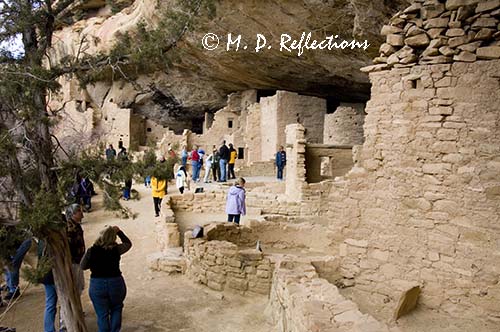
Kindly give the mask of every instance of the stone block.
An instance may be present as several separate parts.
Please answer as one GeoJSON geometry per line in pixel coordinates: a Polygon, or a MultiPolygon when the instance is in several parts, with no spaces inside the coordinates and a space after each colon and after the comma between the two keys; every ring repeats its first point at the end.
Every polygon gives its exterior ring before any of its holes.
{"type": "Polygon", "coordinates": [[[224,285],[220,283],[215,282],[212,280],[208,280],[206,284],[207,284],[208,287],[214,290],[221,291],[224,289],[224,285]]]}
{"type": "Polygon", "coordinates": [[[453,29],[448,29],[446,32],[446,36],[451,37],[456,37],[465,35],[465,31],[463,29],[459,28],[451,28],[453,29]]]}
{"type": "Polygon", "coordinates": [[[472,28],[496,28],[498,23],[498,20],[492,17],[480,17],[472,24],[472,28]]]}
{"type": "Polygon", "coordinates": [[[386,43],[393,46],[403,46],[404,44],[404,39],[402,35],[394,34],[388,34],[386,38],[386,43]]]}
{"type": "Polygon", "coordinates": [[[430,163],[428,164],[424,164],[422,168],[422,171],[427,174],[448,174],[451,170],[451,165],[447,163],[430,163]]]}
{"type": "Polygon", "coordinates": [[[386,36],[392,34],[398,34],[402,32],[403,30],[400,28],[395,26],[389,25],[384,25],[381,30],[380,34],[384,36],[386,36]]]}
{"type": "Polygon", "coordinates": [[[262,260],[263,256],[263,254],[262,252],[255,249],[248,249],[244,250],[240,250],[239,254],[241,260],[250,261],[257,261],[262,260]]]}
{"type": "Polygon", "coordinates": [[[426,30],[436,28],[447,28],[448,26],[449,18],[447,17],[443,17],[445,18],[435,18],[429,19],[425,22],[424,23],[424,27],[426,30]]]}
{"type": "Polygon", "coordinates": [[[435,39],[439,37],[437,36],[440,36],[443,31],[444,33],[445,29],[443,28],[434,28],[427,30],[427,33],[431,39],[435,39]]]}
{"type": "Polygon", "coordinates": [[[461,51],[459,54],[454,56],[453,59],[455,61],[471,62],[475,62],[477,58],[476,54],[466,51],[461,51]]]}
{"type": "Polygon", "coordinates": [[[395,320],[399,319],[400,317],[410,312],[416,307],[418,298],[420,294],[421,290],[420,291],[420,286],[415,286],[403,292],[400,298],[396,307],[394,315],[395,320]]]}
{"type": "Polygon", "coordinates": [[[423,48],[429,44],[430,40],[427,34],[423,33],[422,34],[416,35],[405,39],[404,43],[409,46],[411,47],[418,48],[423,48]]]}
{"type": "Polygon", "coordinates": [[[225,261],[226,264],[232,267],[240,268],[242,266],[242,262],[241,261],[236,259],[226,258],[225,261]]]}
{"type": "Polygon", "coordinates": [[[498,8],[499,6],[500,8],[500,0],[486,0],[488,1],[483,1],[479,2],[476,8],[476,13],[480,13],[493,10],[498,8]]]}
{"type": "Polygon", "coordinates": [[[437,131],[437,137],[439,140],[450,141],[454,141],[458,139],[458,131],[455,129],[444,128],[437,131]]]}
{"type": "Polygon", "coordinates": [[[477,4],[481,0],[447,0],[445,4],[445,8],[448,10],[454,10],[459,8],[460,7],[469,6],[477,4]]]}
{"type": "Polygon", "coordinates": [[[232,277],[228,277],[226,283],[227,287],[238,290],[242,291],[246,291],[248,288],[248,281],[245,279],[236,278],[232,277]]]}
{"type": "Polygon", "coordinates": [[[476,53],[478,58],[483,59],[496,59],[500,58],[500,46],[490,46],[488,47],[481,47],[477,49],[476,53]]]}

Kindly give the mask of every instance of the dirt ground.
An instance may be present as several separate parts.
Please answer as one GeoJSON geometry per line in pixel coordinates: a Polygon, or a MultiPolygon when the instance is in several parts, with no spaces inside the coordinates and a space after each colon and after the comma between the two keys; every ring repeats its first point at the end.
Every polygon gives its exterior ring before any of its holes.
{"type": "MultiPolygon", "coordinates": [[[[122,332],[154,332],[158,331],[187,332],[201,331],[206,332],[260,332],[275,331],[264,312],[267,302],[267,297],[254,295],[242,296],[236,294],[216,292],[197,284],[180,275],[169,276],[164,273],[149,271],[146,260],[148,254],[158,251],[155,234],[153,203],[149,190],[138,184],[133,187],[140,192],[141,199],[123,203],[139,215],[135,219],[122,220],[103,210],[101,201],[102,195],[95,196],[93,202],[93,211],[84,215],[83,225],[87,247],[91,246],[99,231],[106,225],[118,225],[131,239],[133,246],[129,252],[122,256],[121,267],[127,286],[127,296],[125,302],[122,332]]],[[[26,289],[18,301],[0,322],[0,326],[16,327],[18,332],[39,332],[43,330],[44,292],[43,287],[22,283],[21,287],[26,289]]],[[[97,332],[95,314],[86,289],[81,297],[89,332],[97,332]]],[[[85,275],[88,287],[89,274],[88,270],[85,275]]]]}

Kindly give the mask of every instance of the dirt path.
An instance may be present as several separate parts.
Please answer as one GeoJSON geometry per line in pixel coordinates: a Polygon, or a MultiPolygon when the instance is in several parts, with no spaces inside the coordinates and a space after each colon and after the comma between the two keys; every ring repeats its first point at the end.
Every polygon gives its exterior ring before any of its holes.
{"type": "MultiPolygon", "coordinates": [[[[181,275],[169,276],[163,273],[149,271],[146,261],[147,255],[157,251],[156,237],[155,233],[153,205],[149,190],[140,185],[135,185],[134,189],[139,191],[141,199],[137,201],[128,201],[123,204],[139,214],[136,219],[122,220],[117,218],[111,213],[103,211],[101,201],[102,195],[95,196],[93,204],[93,212],[85,214],[83,225],[87,247],[92,244],[100,230],[106,225],[117,225],[130,237],[133,244],[132,250],[122,256],[121,267],[128,289],[123,318],[123,332],[138,332],[173,331],[192,332],[196,331],[211,332],[266,332],[275,330],[268,322],[264,312],[267,302],[267,297],[254,295],[243,297],[235,294],[215,292],[194,283],[181,275]]],[[[42,286],[29,286],[18,302],[0,323],[1,326],[16,327],[18,332],[43,332],[44,291],[42,286]]],[[[94,311],[85,289],[82,300],[89,332],[96,332],[97,328],[94,311]]],[[[90,273],[86,272],[87,287],[90,273]]]]}

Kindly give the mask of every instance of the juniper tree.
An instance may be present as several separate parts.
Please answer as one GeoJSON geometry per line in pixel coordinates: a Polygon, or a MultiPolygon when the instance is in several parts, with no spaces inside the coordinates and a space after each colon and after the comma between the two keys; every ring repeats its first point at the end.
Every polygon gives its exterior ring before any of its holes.
{"type": "MultiPolygon", "coordinates": [[[[34,235],[45,240],[47,244],[61,307],[64,313],[68,330],[76,332],[87,332],[79,295],[74,285],[71,269],[71,257],[61,213],[64,203],[64,192],[67,187],[67,180],[75,169],[84,169],[92,179],[102,185],[114,187],[119,181],[134,174],[148,174],[167,179],[171,177],[174,160],[170,160],[163,166],[152,163],[151,152],[142,163],[130,164],[105,163],[98,155],[73,156],[65,161],[58,158],[56,152],[60,147],[58,140],[50,133],[54,118],[48,108],[48,96],[59,91],[58,79],[63,75],[76,74],[82,85],[100,79],[114,79],[110,73],[119,72],[121,79],[134,80],[133,73],[165,70],[177,56],[173,51],[177,43],[194,24],[194,20],[202,9],[210,15],[216,11],[213,0],[205,1],[178,0],[174,10],[164,14],[156,29],[149,29],[142,23],[130,34],[122,35],[109,54],[87,55],[75,58],[66,58],[55,65],[48,56],[56,27],[71,23],[72,15],[80,10],[78,6],[86,0],[0,0],[0,161],[0,202],[8,202],[0,206],[0,220],[0,249],[7,248],[14,239],[7,234],[4,224],[21,222],[21,227],[29,229],[34,235]],[[20,51],[14,52],[1,46],[14,40],[20,40],[20,51]],[[109,181],[104,181],[104,174],[111,174],[109,181]],[[9,209],[13,204],[15,212],[9,209]]],[[[121,209],[110,189],[107,194],[114,208],[121,209]]]]}

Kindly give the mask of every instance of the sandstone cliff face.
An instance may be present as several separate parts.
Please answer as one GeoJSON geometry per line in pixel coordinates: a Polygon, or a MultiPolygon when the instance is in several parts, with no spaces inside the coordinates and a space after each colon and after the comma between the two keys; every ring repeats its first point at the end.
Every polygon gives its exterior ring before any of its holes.
{"type": "MultiPolygon", "coordinates": [[[[410,0],[383,1],[351,0],[265,1],[261,0],[241,1],[216,0],[216,14],[214,19],[204,18],[194,31],[189,31],[178,44],[179,60],[167,71],[146,75],[138,80],[141,86],[153,87],[155,95],[136,104],[134,99],[140,92],[125,97],[130,100],[120,107],[131,107],[136,111],[155,118],[173,116],[181,111],[195,111],[190,115],[199,117],[202,110],[217,109],[224,105],[226,95],[230,92],[251,88],[273,90],[279,89],[332,98],[342,101],[364,101],[368,99],[370,86],[367,75],[360,72],[359,68],[368,65],[383,41],[379,33],[382,26],[397,10],[405,7],[410,0]],[[365,41],[371,45],[365,50],[338,49],[326,50],[306,50],[298,57],[298,50],[279,50],[281,34],[288,34],[294,39],[300,40],[302,32],[311,33],[311,39],[324,40],[326,36],[338,36],[334,41],[350,40],[365,41]],[[208,31],[220,37],[219,48],[210,52],[200,45],[203,37],[208,31]],[[231,51],[225,49],[228,33],[242,36],[240,49],[231,51]],[[259,53],[255,52],[257,34],[265,35],[267,44],[259,53]],[[159,112],[166,107],[157,100],[167,101],[172,107],[169,112],[159,112]],[[247,45],[248,49],[243,51],[243,45],[247,45]],[[273,49],[267,49],[267,45],[271,45],[273,49]]],[[[158,20],[159,8],[169,8],[173,1],[137,0],[133,5],[112,16],[109,8],[92,9],[94,17],[85,19],[58,31],[52,57],[54,62],[69,54],[106,52],[112,47],[117,33],[131,31],[141,20],[152,27],[158,20]],[[83,37],[85,42],[79,47],[83,37]]]]}

